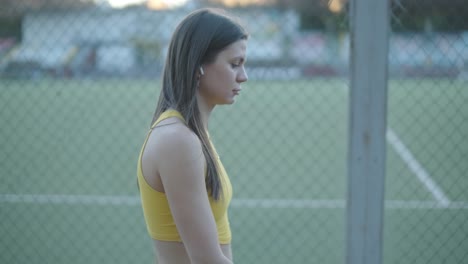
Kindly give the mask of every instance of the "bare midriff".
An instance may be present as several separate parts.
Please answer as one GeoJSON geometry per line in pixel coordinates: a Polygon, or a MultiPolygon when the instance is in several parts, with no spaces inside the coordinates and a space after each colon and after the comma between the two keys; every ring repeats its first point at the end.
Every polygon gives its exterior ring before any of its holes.
{"type": "MultiPolygon", "coordinates": [[[[154,242],[156,252],[157,256],[158,264],[189,264],[191,263],[187,252],[183,243],[181,242],[171,242],[167,241],[153,240],[154,242]]],[[[231,248],[230,244],[220,244],[221,249],[223,253],[228,259],[232,260],[232,255],[231,248]]]]}

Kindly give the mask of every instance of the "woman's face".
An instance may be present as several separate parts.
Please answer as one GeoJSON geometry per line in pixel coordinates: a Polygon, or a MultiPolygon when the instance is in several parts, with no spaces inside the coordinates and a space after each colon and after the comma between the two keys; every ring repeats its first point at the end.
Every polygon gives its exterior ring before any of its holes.
{"type": "Polygon", "coordinates": [[[247,40],[239,40],[226,47],[225,49],[218,54],[214,62],[202,65],[204,74],[200,75],[199,94],[203,99],[204,102],[211,106],[226,104],[232,104],[235,100],[235,96],[239,95],[241,89],[241,83],[246,82],[248,78],[244,66],[246,59],[246,52],[247,40]]]}

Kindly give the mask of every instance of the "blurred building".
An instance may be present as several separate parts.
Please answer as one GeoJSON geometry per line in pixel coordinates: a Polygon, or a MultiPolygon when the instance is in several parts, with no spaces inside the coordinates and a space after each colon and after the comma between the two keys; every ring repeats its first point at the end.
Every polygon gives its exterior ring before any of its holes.
{"type": "MultiPolygon", "coordinates": [[[[22,40],[9,61],[32,61],[37,62],[47,69],[65,68],[78,74],[92,71],[104,74],[131,74],[142,73],[149,69],[153,73],[161,69],[165,54],[171,35],[177,24],[189,11],[185,9],[155,11],[140,7],[122,9],[89,9],[70,12],[64,11],[35,11],[25,15],[22,26],[22,40]]],[[[299,18],[296,12],[291,10],[281,11],[271,8],[265,9],[231,10],[233,14],[239,18],[252,36],[249,42],[249,60],[253,64],[266,64],[276,61],[282,61],[292,55],[290,47],[292,39],[299,33],[299,18]]]]}
{"type": "MultiPolygon", "coordinates": [[[[84,8],[68,9],[64,8],[50,9],[37,8],[27,12],[22,16],[20,41],[10,38],[0,39],[0,73],[16,74],[24,68],[36,75],[42,73],[58,76],[138,76],[159,77],[162,69],[166,50],[172,33],[178,23],[187,13],[197,7],[193,3],[177,9],[163,10],[152,10],[140,5],[121,9],[114,9],[107,6],[88,6],[84,8]]],[[[299,78],[311,76],[346,75],[349,58],[349,34],[346,29],[337,29],[336,25],[323,28],[306,29],[303,25],[303,15],[299,5],[310,3],[306,1],[298,1],[295,8],[277,8],[271,5],[271,1],[266,1],[267,7],[256,6],[230,9],[232,13],[240,19],[251,35],[248,48],[248,65],[251,78],[299,78]]],[[[453,76],[465,71],[468,59],[467,50],[462,48],[467,43],[468,35],[465,31],[451,32],[437,32],[433,26],[431,31],[411,32],[395,32],[391,35],[389,60],[391,73],[406,76],[426,74],[430,75],[453,76]]],[[[330,3],[329,12],[343,13],[347,6],[347,1],[335,0],[330,3]]],[[[287,1],[279,1],[284,2],[285,7],[294,7],[287,1]]],[[[316,13],[320,6],[315,1],[316,13]]],[[[346,18],[341,18],[342,23],[346,25],[346,18]]],[[[397,7],[392,12],[402,12],[397,7]]],[[[234,4],[240,1],[230,1],[234,4]]]]}

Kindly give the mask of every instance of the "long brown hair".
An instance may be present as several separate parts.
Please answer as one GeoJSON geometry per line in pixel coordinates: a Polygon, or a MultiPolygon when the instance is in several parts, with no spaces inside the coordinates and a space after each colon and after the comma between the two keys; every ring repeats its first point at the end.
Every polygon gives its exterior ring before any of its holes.
{"type": "Polygon", "coordinates": [[[173,34],[168,50],[163,75],[163,83],[156,110],[153,119],[153,123],[166,109],[174,109],[180,112],[186,121],[188,126],[200,139],[207,167],[205,181],[208,192],[216,201],[221,197],[222,187],[219,176],[220,172],[217,163],[217,158],[207,132],[202,125],[196,93],[198,86],[197,75],[202,64],[213,62],[221,51],[231,44],[242,39],[247,39],[248,35],[242,26],[220,9],[205,8],[192,12],[180,22],[173,34]]]}

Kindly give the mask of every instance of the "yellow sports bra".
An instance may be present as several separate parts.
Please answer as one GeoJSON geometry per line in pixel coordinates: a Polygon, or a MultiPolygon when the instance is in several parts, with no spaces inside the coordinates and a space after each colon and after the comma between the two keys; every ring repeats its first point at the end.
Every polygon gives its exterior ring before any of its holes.
{"type": "MultiPolygon", "coordinates": [[[[143,153],[149,137],[153,128],[160,122],[165,119],[172,117],[176,117],[186,122],[179,112],[174,110],[167,110],[160,116],[152,126],[143,145],[139,156],[137,170],[137,176],[144,216],[148,232],[153,239],[165,241],[177,241],[182,242],[171,213],[169,205],[165,194],[154,189],[148,184],[143,175],[141,163],[143,153]]],[[[232,197],[232,187],[227,174],[219,158],[218,159],[218,165],[220,169],[220,178],[223,190],[221,198],[217,201],[210,196],[210,204],[216,223],[218,235],[219,244],[229,244],[231,241],[231,232],[229,223],[227,210],[232,197]]],[[[216,150],[214,150],[217,157],[216,150]]]]}

